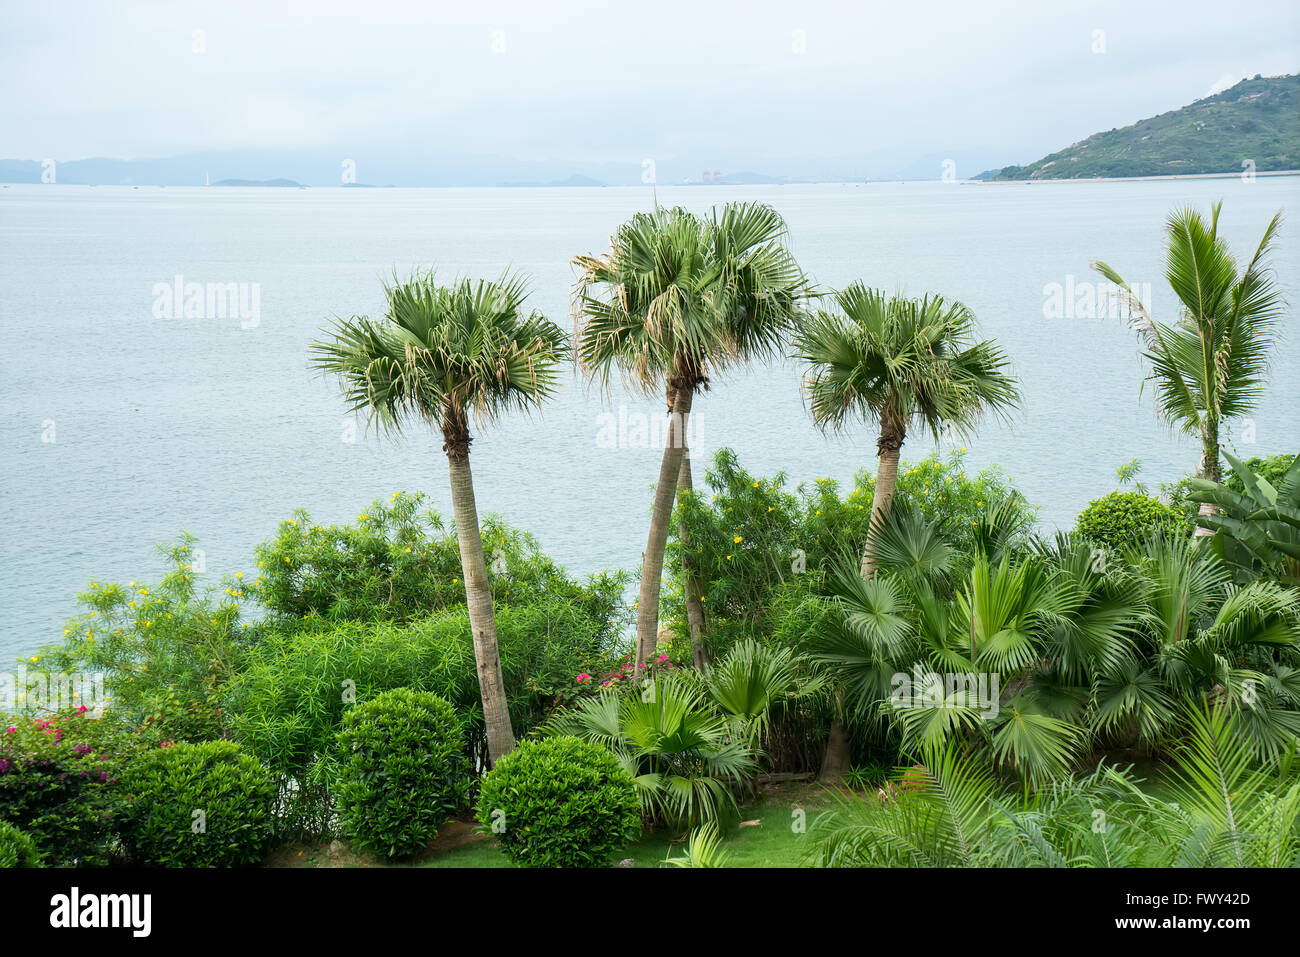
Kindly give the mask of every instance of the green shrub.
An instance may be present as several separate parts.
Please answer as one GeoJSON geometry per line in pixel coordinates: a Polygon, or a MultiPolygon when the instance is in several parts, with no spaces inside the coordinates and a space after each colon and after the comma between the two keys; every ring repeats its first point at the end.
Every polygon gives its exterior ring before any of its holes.
{"type": "MultiPolygon", "coordinates": [[[[383,501],[375,500],[357,516],[355,524],[339,526],[316,525],[302,509],[280,524],[276,537],[257,546],[257,576],[246,586],[281,629],[294,628],[322,629],[320,620],[339,621],[405,622],[465,604],[458,540],[436,512],[422,508],[424,495],[398,492],[383,501]]],[[[564,599],[596,616],[613,613],[606,605],[622,591],[619,576],[597,576],[590,587],[568,578],[560,567],[544,555],[531,535],[508,526],[492,515],[482,521],[482,536],[496,605],[564,599]]]]}
{"type": "Polygon", "coordinates": [[[225,681],[237,670],[258,628],[240,620],[240,602],[248,597],[238,576],[224,582],[221,598],[213,598],[214,587],[200,591],[195,539],[185,534],[175,543],[158,547],[172,568],[158,584],[133,581],[123,584],[92,581],[78,600],[84,611],[67,623],[61,643],[45,646],[37,657],[47,672],[102,672],[106,696],[112,699],[113,711],[135,726],[141,726],[153,745],[165,740],[205,741],[224,735],[220,697],[225,681]]]}
{"type": "Polygon", "coordinates": [[[39,718],[23,717],[0,718],[0,818],[20,823],[52,866],[101,866],[109,863],[118,764],[108,742],[116,727],[103,720],[93,720],[76,713],[39,718]]]}
{"type": "MultiPolygon", "coordinates": [[[[835,479],[819,478],[790,492],[784,472],[761,479],[744,470],[731,449],[720,449],[694,493],[685,495],[675,518],[674,533],[685,523],[691,542],[690,554],[701,579],[710,655],[717,657],[740,638],[767,636],[782,629],[777,594],[793,581],[811,580],[810,588],[816,592],[829,563],[847,549],[860,554],[867,538],[875,476],[875,464],[857,470],[852,488],[843,492],[835,479]]],[[[971,475],[964,470],[965,450],[960,448],[941,458],[936,454],[899,466],[895,501],[909,503],[925,520],[943,523],[950,543],[957,552],[970,553],[989,510],[1014,494],[996,467],[971,475]]],[[[677,629],[675,637],[685,648],[682,576],[683,559],[688,557],[676,533],[669,544],[664,586],[665,619],[677,629]]],[[[1034,509],[1017,495],[999,521],[1010,522],[1012,544],[1026,539],[1034,521],[1034,509]]]]}
{"type": "MultiPolygon", "coordinates": [[[[1245,467],[1269,483],[1276,490],[1296,459],[1298,455],[1282,453],[1263,457],[1253,457],[1244,461],[1245,467]]],[[[1244,482],[1232,469],[1224,467],[1225,474],[1223,482],[1228,488],[1239,493],[1244,493],[1244,482]]]]}
{"type": "Polygon", "coordinates": [[[337,737],[337,805],[344,834],[357,845],[390,857],[404,857],[422,849],[463,803],[467,773],[461,724],[451,703],[436,695],[399,687],[348,709],[337,737]]]}
{"type": "Polygon", "coordinates": [[[638,836],[640,825],[640,803],[633,780],[605,748],[570,737],[555,737],[540,741],[524,741],[484,776],[478,803],[478,818],[486,830],[495,834],[504,852],[517,864],[529,867],[585,867],[608,866],[614,853],[638,836]]]}
{"type": "Polygon", "coordinates": [[[5,821],[0,820],[0,868],[28,868],[41,866],[41,856],[34,841],[21,830],[5,821]]]}
{"type": "MultiPolygon", "coordinates": [[[[302,779],[317,757],[330,751],[349,699],[367,702],[386,690],[403,687],[434,693],[449,701],[464,719],[467,751],[476,758],[486,757],[480,697],[470,624],[464,605],[404,624],[342,623],[321,632],[301,631],[272,635],[251,653],[249,665],[232,681],[226,707],[233,734],[277,774],[302,779]]],[[[498,607],[496,617],[507,697],[513,726],[518,735],[536,725],[564,689],[571,689],[579,672],[597,673],[614,648],[613,618],[595,617],[585,608],[560,600],[535,604],[498,607]]]]}
{"type": "Polygon", "coordinates": [[[179,744],[149,751],[131,763],[122,777],[123,790],[127,796],[122,829],[123,842],[133,861],[150,866],[228,867],[247,865],[259,861],[272,834],[275,787],[262,765],[231,741],[215,741],[196,744],[179,744]]]}
{"type": "Polygon", "coordinates": [[[1155,498],[1136,492],[1126,492],[1117,490],[1091,502],[1079,515],[1076,521],[1075,532],[1090,540],[1111,549],[1121,550],[1148,536],[1155,534],[1186,534],[1190,531],[1183,516],[1178,509],[1155,498]]]}

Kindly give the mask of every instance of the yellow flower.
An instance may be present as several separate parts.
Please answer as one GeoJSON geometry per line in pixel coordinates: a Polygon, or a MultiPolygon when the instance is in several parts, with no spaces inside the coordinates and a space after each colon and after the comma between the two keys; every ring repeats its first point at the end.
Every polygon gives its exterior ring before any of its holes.
{"type": "Polygon", "coordinates": [[[739,535],[733,536],[733,543],[739,543],[743,541],[743,537],[739,535]]]}
{"type": "Polygon", "coordinates": [[[287,556],[284,557],[284,562],[286,563],[290,563],[290,558],[287,556]]]}
{"type": "Polygon", "coordinates": [[[406,547],[408,548],[405,548],[404,553],[408,553],[407,554],[411,553],[412,549],[410,547],[406,547]]]}
{"type": "Polygon", "coordinates": [[[725,559],[729,561],[732,560],[732,555],[727,555],[725,559]]]}
{"type": "Polygon", "coordinates": [[[977,507],[983,507],[983,503],[984,504],[982,501],[978,501],[977,503],[977,507]]]}
{"type": "Polygon", "coordinates": [[[773,511],[773,507],[768,507],[767,511],[769,512],[773,511]]]}
{"type": "Polygon", "coordinates": [[[759,487],[759,483],[760,482],[756,481],[752,483],[754,488],[758,488],[759,487]]]}
{"type": "Polygon", "coordinates": [[[243,573],[239,571],[236,575],[237,579],[242,579],[243,577],[243,573]]]}

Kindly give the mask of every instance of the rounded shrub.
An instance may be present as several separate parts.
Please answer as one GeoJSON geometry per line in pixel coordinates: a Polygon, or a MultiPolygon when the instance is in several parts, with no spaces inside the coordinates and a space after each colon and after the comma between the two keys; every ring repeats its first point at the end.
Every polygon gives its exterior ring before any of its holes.
{"type": "Polygon", "coordinates": [[[1111,549],[1122,549],[1145,537],[1155,534],[1186,534],[1189,530],[1184,517],[1178,509],[1155,498],[1136,492],[1126,492],[1117,490],[1090,503],[1077,517],[1075,529],[1076,533],[1111,549]]]}
{"type": "Polygon", "coordinates": [[[234,867],[259,862],[272,834],[275,785],[261,764],[230,741],[212,741],[195,744],[181,743],[147,752],[129,765],[121,781],[127,802],[122,829],[123,844],[134,862],[152,866],[202,867],[234,867]]]}
{"type": "Polygon", "coordinates": [[[337,777],[336,800],[343,832],[356,845],[390,857],[405,857],[422,849],[436,834],[438,829],[464,802],[467,779],[463,727],[452,705],[438,695],[398,687],[346,711],[336,738],[337,777]]]}
{"type": "Polygon", "coordinates": [[[40,866],[41,858],[35,842],[25,833],[15,826],[4,821],[0,821],[0,868],[28,868],[40,866]]]}
{"type": "Polygon", "coordinates": [[[597,744],[563,736],[537,741],[526,741],[500,760],[483,779],[477,809],[478,820],[497,837],[502,849],[516,864],[529,867],[593,867],[609,865],[612,855],[636,837],[640,829],[640,803],[634,781],[609,752],[597,744]]]}

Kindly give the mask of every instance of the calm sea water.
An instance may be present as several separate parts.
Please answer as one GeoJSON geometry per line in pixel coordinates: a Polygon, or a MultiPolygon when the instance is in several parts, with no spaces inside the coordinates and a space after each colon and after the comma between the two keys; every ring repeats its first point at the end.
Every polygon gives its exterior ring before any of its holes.
{"type": "MultiPolygon", "coordinates": [[[[253,548],[299,505],[324,522],[351,521],[368,502],[399,489],[426,491],[436,509],[450,515],[446,465],[437,435],[417,433],[397,443],[361,435],[353,442],[335,387],[308,372],[306,348],[328,316],[382,312],[381,278],[435,263],[443,274],[495,275],[508,265],[531,276],[534,306],[567,326],[572,254],[603,250],[618,223],[653,200],[640,189],[292,190],[10,186],[0,189],[0,319],[4,332],[0,483],[0,563],[7,589],[0,607],[0,658],[57,638],[87,580],[147,578],[162,571],[153,546],[187,529],[199,537],[211,578],[253,567],[253,548]],[[259,318],[156,319],[158,283],[257,283],[259,318]]],[[[1150,283],[1156,315],[1171,318],[1173,298],[1161,278],[1163,218],[1175,205],[1226,200],[1222,229],[1240,255],[1252,250],[1272,211],[1298,207],[1300,177],[1036,185],[904,184],[659,189],[659,202],[701,209],[730,200],[763,200],[785,214],[801,264],[827,287],[855,280],[918,294],[931,289],[964,300],[1009,353],[1025,390],[1025,411],[1009,426],[989,426],[968,447],[971,466],[999,463],[1040,511],[1045,529],[1069,525],[1085,502],[1116,487],[1115,467],[1137,457],[1150,486],[1193,470],[1199,450],[1156,420],[1132,333],[1119,318],[1047,318],[1044,287],[1093,281],[1089,260],[1105,258],[1134,283],[1150,283]]],[[[480,507],[535,533],[546,550],[576,573],[638,565],[659,450],[601,447],[602,411],[659,417],[659,404],[617,393],[606,397],[573,380],[538,419],[511,418],[478,435],[473,460],[480,507]]],[[[720,381],[696,403],[696,463],[727,444],[758,474],[784,469],[794,483],[824,476],[846,479],[874,458],[874,438],[866,429],[829,439],[809,425],[793,364],[779,364],[720,381]]],[[[1245,455],[1300,449],[1300,338],[1293,310],[1253,432],[1229,439],[1245,455]]],[[[1273,261],[1290,303],[1300,302],[1300,223],[1285,225],[1273,261]]],[[[904,457],[923,457],[931,445],[917,436],[905,445],[904,457]]]]}

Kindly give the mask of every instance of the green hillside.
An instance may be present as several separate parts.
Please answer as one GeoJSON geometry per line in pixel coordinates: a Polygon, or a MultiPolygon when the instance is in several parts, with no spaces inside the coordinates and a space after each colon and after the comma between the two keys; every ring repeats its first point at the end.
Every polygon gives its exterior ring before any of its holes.
{"type": "Polygon", "coordinates": [[[999,180],[1064,179],[1242,172],[1244,161],[1253,160],[1257,171],[1300,169],[1300,75],[1262,77],[1257,75],[1213,96],[1206,97],[1180,109],[1140,121],[1130,126],[1096,134],[1026,166],[1011,166],[981,174],[978,179],[999,180]]]}

